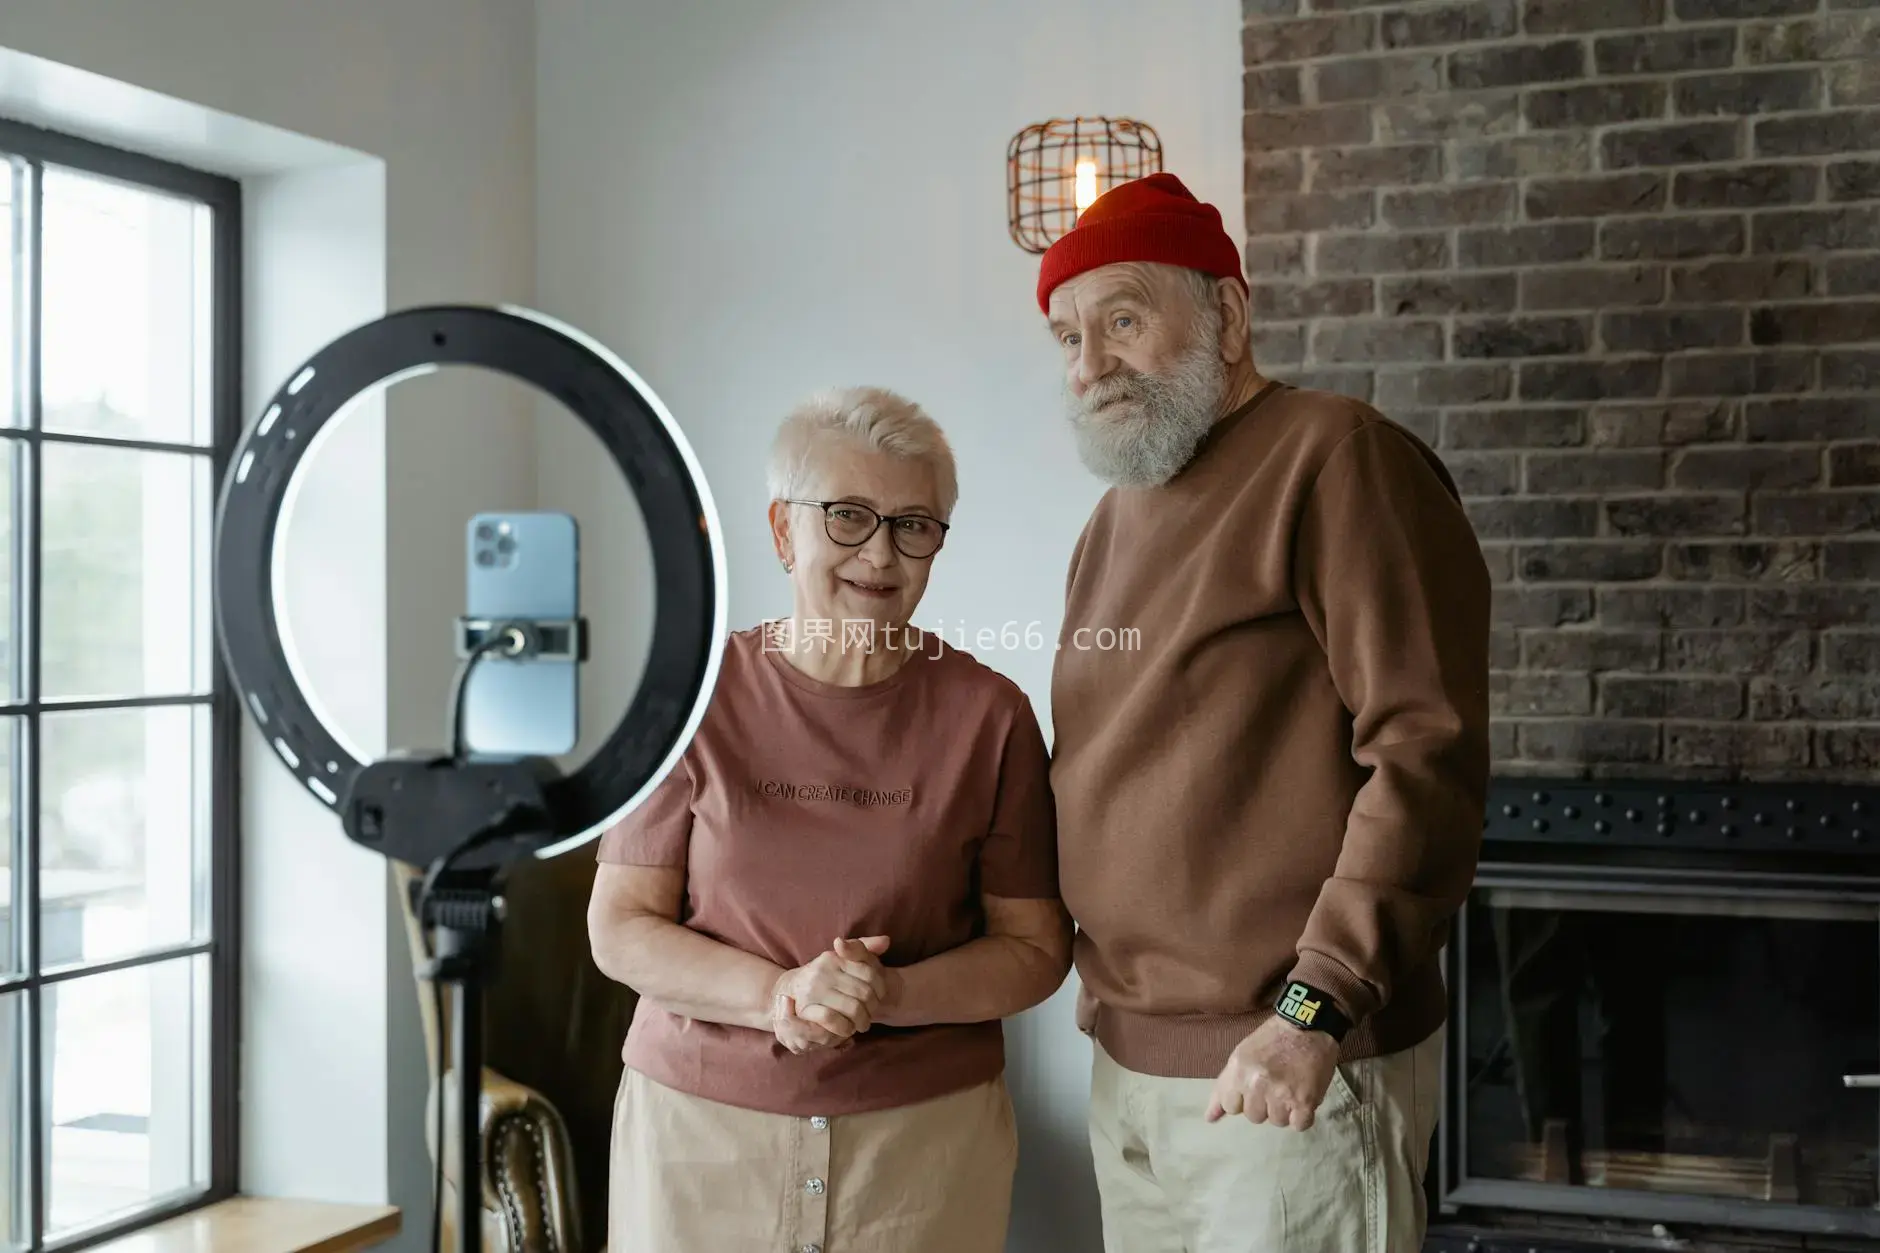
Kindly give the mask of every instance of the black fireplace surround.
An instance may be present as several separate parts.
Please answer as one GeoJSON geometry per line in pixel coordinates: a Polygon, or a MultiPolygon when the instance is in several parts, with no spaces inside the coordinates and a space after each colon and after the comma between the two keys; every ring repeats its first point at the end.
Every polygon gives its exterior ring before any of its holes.
{"type": "Polygon", "coordinates": [[[1501,778],[1493,784],[1478,881],[1446,951],[1451,1003],[1443,1117],[1431,1159],[1429,1253],[1551,1253],[1555,1250],[1880,1250],[1880,788],[1821,784],[1593,782],[1501,778]]]}

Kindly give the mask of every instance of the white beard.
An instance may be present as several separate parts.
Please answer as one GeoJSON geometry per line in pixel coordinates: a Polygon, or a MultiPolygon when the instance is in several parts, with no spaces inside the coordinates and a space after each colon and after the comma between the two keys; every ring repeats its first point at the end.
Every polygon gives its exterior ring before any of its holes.
{"type": "Polygon", "coordinates": [[[1152,488],[1168,482],[1187,465],[1219,415],[1227,384],[1227,370],[1218,353],[1218,334],[1198,326],[1187,348],[1167,374],[1154,375],[1135,372],[1113,374],[1095,383],[1080,397],[1066,393],[1066,410],[1083,464],[1102,480],[1123,488],[1152,488]]]}

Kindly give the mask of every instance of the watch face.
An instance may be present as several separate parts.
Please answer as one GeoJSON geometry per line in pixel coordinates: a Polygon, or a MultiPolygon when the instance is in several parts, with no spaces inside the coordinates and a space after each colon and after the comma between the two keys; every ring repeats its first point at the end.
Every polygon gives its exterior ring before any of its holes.
{"type": "Polygon", "coordinates": [[[1312,990],[1302,984],[1295,982],[1289,984],[1278,1006],[1279,1013],[1301,1026],[1310,1027],[1315,1024],[1323,1004],[1322,998],[1314,998],[1312,990]]]}

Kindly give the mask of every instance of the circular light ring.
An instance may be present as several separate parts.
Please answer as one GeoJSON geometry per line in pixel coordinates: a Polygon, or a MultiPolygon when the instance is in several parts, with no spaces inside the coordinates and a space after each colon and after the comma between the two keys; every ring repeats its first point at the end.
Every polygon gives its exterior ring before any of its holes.
{"type": "Polygon", "coordinates": [[[214,541],[215,614],[221,653],[243,702],[275,755],[328,807],[336,807],[361,763],[320,720],[294,678],[274,612],[273,557],[280,517],[303,459],[325,425],[363,393],[391,380],[446,365],[479,366],[536,386],[580,417],[612,456],[643,510],[653,555],[656,597],[649,654],[641,683],[625,716],[587,762],[547,790],[557,832],[536,854],[549,857],[591,839],[634,808],[674,767],[701,721],[716,682],[727,632],[724,543],[714,503],[693,451],[662,402],[626,364],[590,338],[529,309],[437,305],[394,313],[345,334],[305,361],[248,429],[233,456],[218,505],[214,541]]]}

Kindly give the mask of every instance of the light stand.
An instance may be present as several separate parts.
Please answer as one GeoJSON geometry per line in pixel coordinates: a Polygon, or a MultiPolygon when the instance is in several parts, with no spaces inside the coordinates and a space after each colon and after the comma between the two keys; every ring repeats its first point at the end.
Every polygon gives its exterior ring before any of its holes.
{"type": "MultiPolygon", "coordinates": [[[[337,811],[346,835],[362,847],[424,871],[409,902],[422,932],[431,937],[430,960],[417,972],[438,988],[455,988],[452,1024],[456,1061],[459,1253],[482,1253],[481,1035],[484,986],[499,954],[503,873],[517,861],[552,857],[589,841],[635,808],[675,766],[703,716],[716,680],[726,635],[725,565],[721,530],[704,476],[676,423],[648,387],[620,359],[578,332],[529,310],[444,305],[395,313],[344,335],[310,358],[275,395],[236,448],[217,508],[214,571],[217,642],[245,709],[276,756],[322,803],[337,811]],[[280,514],[302,461],[358,396],[391,381],[451,364],[477,366],[532,384],[568,407],[605,446],[642,507],[652,548],[655,610],[646,669],[628,712],[589,759],[571,775],[545,759],[473,760],[460,743],[461,698],[471,669],[489,655],[587,657],[585,623],[460,619],[448,752],[400,752],[367,764],[343,747],[300,690],[276,616],[273,559],[280,514]]],[[[440,1134],[435,1152],[440,1181],[446,1147],[440,1134]]]]}

